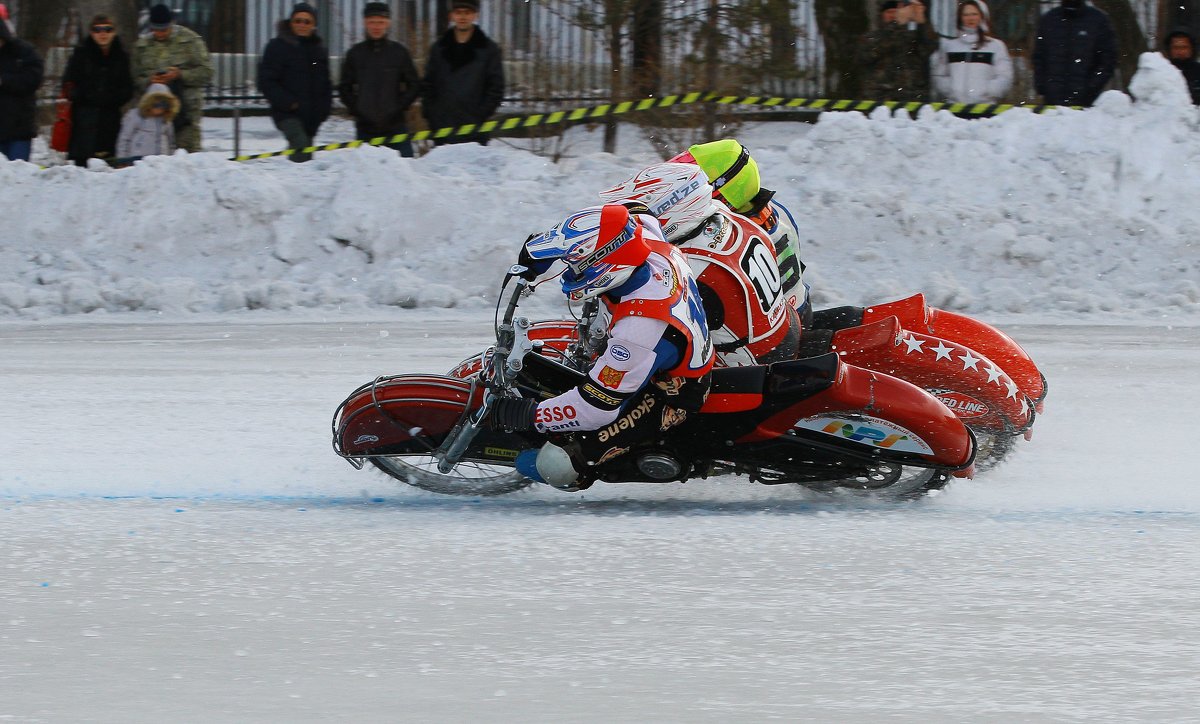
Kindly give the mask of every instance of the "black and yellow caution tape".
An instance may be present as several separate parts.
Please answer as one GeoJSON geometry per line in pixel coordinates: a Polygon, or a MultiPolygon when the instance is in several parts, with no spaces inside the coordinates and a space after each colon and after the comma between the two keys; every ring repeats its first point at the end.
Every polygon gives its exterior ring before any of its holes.
{"type": "Polygon", "coordinates": [[[807,109],[820,112],[837,111],[855,111],[869,113],[882,106],[894,111],[902,109],[915,114],[923,105],[935,110],[947,110],[957,115],[972,117],[988,117],[1016,108],[1023,108],[1039,113],[1059,106],[1033,105],[899,102],[895,101],[868,101],[751,96],[722,96],[712,93],[694,92],[682,94],[529,115],[454,127],[448,127],[382,137],[272,152],[235,156],[232,161],[246,161],[359,147],[397,144],[404,141],[438,140],[451,137],[483,134],[571,122],[586,121],[634,112],[699,103],[714,103],[726,105],[752,105],[776,108],[807,109]]]}

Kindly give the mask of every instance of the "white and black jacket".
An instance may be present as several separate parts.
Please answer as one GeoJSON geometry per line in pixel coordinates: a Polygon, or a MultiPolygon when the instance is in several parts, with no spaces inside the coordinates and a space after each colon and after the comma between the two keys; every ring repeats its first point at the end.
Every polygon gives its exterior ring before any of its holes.
{"type": "Polygon", "coordinates": [[[1013,81],[1012,63],[1005,43],[995,38],[990,38],[977,47],[977,34],[972,31],[962,31],[957,37],[941,38],[938,51],[931,56],[931,74],[936,93],[946,101],[960,103],[997,103],[1008,93],[1013,81]]]}

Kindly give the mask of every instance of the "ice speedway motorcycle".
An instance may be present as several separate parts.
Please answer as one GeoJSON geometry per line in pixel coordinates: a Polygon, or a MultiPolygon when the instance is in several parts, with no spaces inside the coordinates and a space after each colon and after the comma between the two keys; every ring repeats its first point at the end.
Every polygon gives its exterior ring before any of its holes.
{"type": "MultiPolygon", "coordinates": [[[[982,334],[983,325],[958,315],[935,315],[917,297],[881,307],[838,311],[828,321],[846,326],[832,334],[829,352],[766,365],[714,368],[710,394],[701,411],[649,443],[590,468],[598,482],[679,482],[725,474],[745,475],[757,483],[798,485],[817,491],[909,498],[943,487],[951,478],[972,475],[977,448],[975,429],[995,429],[1010,437],[1027,430],[1046,387],[1035,367],[1010,362],[1024,388],[998,366],[966,346],[901,326],[901,315],[922,309],[926,330],[982,334]],[[992,408],[993,399],[955,390],[970,385],[946,380],[956,366],[1007,385],[1003,399],[1015,402],[992,408]],[[850,360],[875,361],[875,367],[902,366],[919,384],[850,360]],[[900,365],[910,356],[904,350],[928,350],[929,363],[900,365]],[[940,397],[918,385],[933,384],[940,397]]],[[[577,385],[606,340],[596,300],[584,305],[577,321],[535,323],[515,315],[521,300],[534,288],[520,276],[526,269],[515,265],[504,279],[515,283],[495,327],[496,345],[465,361],[449,374],[410,374],[381,377],[359,387],[337,407],[332,424],[334,450],[358,469],[369,463],[398,480],[429,491],[448,494],[499,495],[534,484],[513,468],[519,451],[539,447],[550,437],[538,432],[495,429],[487,423],[494,400],[510,395],[546,399],[577,385]]],[[[1029,360],[1010,339],[987,335],[997,350],[1029,360]]]]}
{"type": "MultiPolygon", "coordinates": [[[[842,362],[902,379],[926,390],[961,419],[977,438],[976,470],[990,470],[1010,452],[1017,438],[1029,438],[1035,417],[1041,411],[1048,391],[1045,379],[1027,353],[1008,334],[968,316],[928,306],[922,293],[904,299],[867,307],[841,307],[817,311],[801,342],[801,356],[808,357],[835,352],[842,362]]],[[[574,320],[535,321],[526,332],[540,354],[573,360],[577,368],[584,369],[571,353],[578,347],[581,326],[574,320]]],[[[464,379],[479,373],[485,363],[485,352],[460,362],[449,374],[464,379]]],[[[741,352],[718,355],[717,366],[741,366],[745,355],[741,352]]]]}

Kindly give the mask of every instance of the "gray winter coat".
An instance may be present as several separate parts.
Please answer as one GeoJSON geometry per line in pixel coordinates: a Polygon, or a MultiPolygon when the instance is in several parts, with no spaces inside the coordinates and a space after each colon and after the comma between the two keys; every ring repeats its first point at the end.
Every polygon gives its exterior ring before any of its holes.
{"type": "Polygon", "coordinates": [[[156,155],[169,155],[175,152],[176,144],[173,121],[180,108],[180,101],[164,84],[152,84],[140,100],[138,106],[127,111],[122,121],[120,133],[117,140],[116,157],[126,158],[156,155]],[[168,110],[161,116],[151,116],[151,108],[155,103],[160,101],[168,103],[168,110]]]}

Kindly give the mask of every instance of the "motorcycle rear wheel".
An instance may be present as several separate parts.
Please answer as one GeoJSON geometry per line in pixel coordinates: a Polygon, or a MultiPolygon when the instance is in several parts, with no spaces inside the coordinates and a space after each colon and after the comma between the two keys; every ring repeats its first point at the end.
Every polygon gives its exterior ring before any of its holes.
{"type": "Polygon", "coordinates": [[[887,500],[908,500],[920,498],[932,491],[944,488],[950,480],[949,474],[942,470],[884,463],[873,466],[868,473],[851,478],[818,483],[801,483],[804,487],[828,494],[887,500]]]}
{"type": "Polygon", "coordinates": [[[450,473],[442,473],[438,470],[437,461],[431,454],[404,455],[371,457],[370,462],[390,477],[423,490],[446,495],[495,496],[511,493],[532,485],[533,481],[526,478],[511,467],[490,463],[465,460],[457,465],[450,473]]]}

